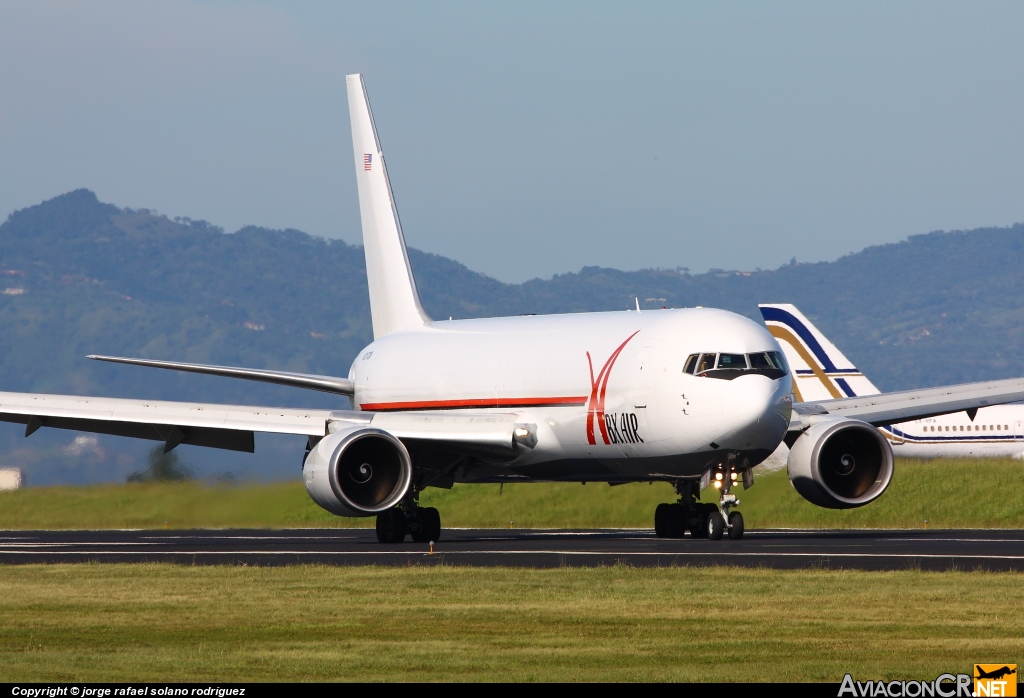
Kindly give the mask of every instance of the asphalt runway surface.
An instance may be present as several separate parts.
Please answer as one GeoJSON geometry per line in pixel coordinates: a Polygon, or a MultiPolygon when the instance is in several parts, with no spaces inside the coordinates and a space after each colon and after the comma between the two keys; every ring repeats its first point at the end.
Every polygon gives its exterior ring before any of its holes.
{"type": "Polygon", "coordinates": [[[1024,530],[864,530],[848,531],[764,530],[748,531],[742,540],[657,539],[651,530],[445,529],[430,555],[428,544],[409,542],[382,546],[371,529],[255,529],[251,530],[124,530],[0,531],[0,564],[165,562],[181,564],[222,564],[271,566],[297,564],[355,565],[430,565],[434,564],[547,568],[625,564],[635,566],[731,565],[782,568],[849,568],[873,570],[909,569],[950,570],[1024,570],[1024,530]]]}

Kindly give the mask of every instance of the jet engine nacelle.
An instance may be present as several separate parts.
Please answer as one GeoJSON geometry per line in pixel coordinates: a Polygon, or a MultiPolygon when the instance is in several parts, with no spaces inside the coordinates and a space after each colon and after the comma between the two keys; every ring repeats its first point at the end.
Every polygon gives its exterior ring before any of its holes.
{"type": "Polygon", "coordinates": [[[878,429],[863,421],[838,417],[817,423],[801,434],[791,448],[788,460],[789,477],[794,487],[804,498],[821,507],[836,509],[856,508],[872,501],[885,492],[893,473],[893,457],[890,445],[878,429]]]}
{"type": "Polygon", "coordinates": [[[409,489],[412,478],[412,464],[407,449],[396,437],[380,429],[369,427],[351,427],[326,436],[310,451],[303,465],[304,482],[308,493],[319,506],[337,515],[352,517],[372,516],[389,509],[399,503],[409,489]]]}

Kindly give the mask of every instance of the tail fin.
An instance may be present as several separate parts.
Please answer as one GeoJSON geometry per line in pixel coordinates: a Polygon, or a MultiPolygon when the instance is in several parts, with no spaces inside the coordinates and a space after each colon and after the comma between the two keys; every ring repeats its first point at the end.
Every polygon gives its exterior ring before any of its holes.
{"type": "Polygon", "coordinates": [[[374,339],[397,331],[421,327],[430,321],[420,302],[411,268],[401,227],[361,74],[346,75],[356,172],[374,339]]]}
{"type": "Polygon", "coordinates": [[[770,333],[778,340],[794,373],[794,391],[799,401],[823,400],[862,395],[872,395],[880,392],[795,306],[787,304],[761,304],[759,308],[770,333]]]}

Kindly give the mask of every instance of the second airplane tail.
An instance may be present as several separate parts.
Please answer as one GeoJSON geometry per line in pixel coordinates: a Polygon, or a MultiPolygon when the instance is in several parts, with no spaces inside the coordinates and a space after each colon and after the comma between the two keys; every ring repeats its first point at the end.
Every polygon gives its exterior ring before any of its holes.
{"type": "Polygon", "coordinates": [[[795,306],[788,304],[763,304],[758,306],[769,331],[779,342],[793,371],[795,397],[800,401],[824,400],[876,394],[880,392],[842,353],[839,349],[824,336],[795,306]]]}

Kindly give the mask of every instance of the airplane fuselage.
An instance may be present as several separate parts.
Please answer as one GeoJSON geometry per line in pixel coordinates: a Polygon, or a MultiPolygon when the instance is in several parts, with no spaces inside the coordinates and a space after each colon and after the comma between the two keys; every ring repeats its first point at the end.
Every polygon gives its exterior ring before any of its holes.
{"type": "Polygon", "coordinates": [[[1024,405],[1003,405],[983,408],[978,410],[973,420],[964,412],[911,421],[885,428],[883,432],[890,441],[895,455],[905,457],[933,458],[938,457],[996,457],[1001,456],[1024,457],[1024,405]]]}
{"type": "Polygon", "coordinates": [[[788,429],[791,404],[790,375],[773,378],[751,372],[732,379],[698,377],[682,371],[688,355],[703,352],[753,353],[779,350],[777,342],[762,326],[732,312],[710,309],[680,309],[514,317],[433,322],[424,328],[382,336],[365,348],[353,364],[349,376],[357,387],[353,400],[356,409],[375,412],[441,410],[516,412],[521,423],[536,424],[536,444],[508,463],[491,463],[465,472],[460,479],[474,482],[515,479],[622,481],[695,477],[714,467],[746,468],[760,462],[775,450],[788,429]]]}

